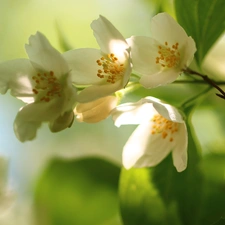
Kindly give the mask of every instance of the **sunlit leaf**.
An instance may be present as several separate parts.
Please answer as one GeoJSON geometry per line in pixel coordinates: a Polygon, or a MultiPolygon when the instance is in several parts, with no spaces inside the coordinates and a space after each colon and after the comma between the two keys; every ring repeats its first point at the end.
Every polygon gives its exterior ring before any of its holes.
{"type": "MultiPolygon", "coordinates": [[[[118,197],[117,193],[119,174],[120,169],[114,165],[100,159],[87,159],[68,161],[64,160],[53,160],[39,181],[37,186],[36,195],[36,201],[37,217],[40,225],[97,225],[109,223],[110,225],[110,221],[114,221],[114,218],[118,217],[118,197]]],[[[120,225],[120,223],[113,223],[116,225],[120,225]]]]}
{"type": "Polygon", "coordinates": [[[224,14],[225,6],[225,0],[174,0],[175,9],[178,21],[184,28],[188,34],[192,36],[196,42],[197,47],[196,60],[200,66],[205,56],[209,50],[223,32],[225,29],[225,12],[224,14]]]}
{"type": "Polygon", "coordinates": [[[141,0],[149,6],[150,10],[154,11],[153,12],[153,15],[158,13],[165,12],[165,11],[171,13],[173,12],[173,6],[172,1],[164,0],[141,0]]]}

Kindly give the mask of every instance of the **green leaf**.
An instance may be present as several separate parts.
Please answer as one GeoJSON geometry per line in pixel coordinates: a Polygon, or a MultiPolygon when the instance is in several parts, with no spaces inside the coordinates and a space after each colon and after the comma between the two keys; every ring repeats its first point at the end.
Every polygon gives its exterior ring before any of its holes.
{"type": "Polygon", "coordinates": [[[180,225],[179,221],[176,214],[176,205],[172,204],[166,208],[159,194],[152,181],[152,174],[151,169],[147,168],[140,169],[131,169],[129,170],[123,169],[121,173],[120,180],[119,190],[121,213],[124,225],[148,225],[152,224],[157,225],[168,225],[166,224],[180,225]]]}
{"type": "Polygon", "coordinates": [[[183,27],[189,35],[193,37],[196,43],[197,47],[197,52],[195,56],[198,64],[201,65],[202,61],[209,50],[216,41],[218,39],[225,29],[225,0],[174,0],[175,9],[178,21],[183,27]]]}
{"type": "Polygon", "coordinates": [[[153,180],[160,193],[160,194],[166,205],[170,205],[174,200],[177,204],[178,212],[179,217],[184,225],[199,225],[200,213],[201,206],[202,200],[203,179],[203,175],[199,167],[199,147],[196,143],[195,137],[193,133],[193,130],[188,123],[187,125],[188,135],[188,165],[186,170],[180,173],[177,172],[173,166],[171,156],[169,156],[161,163],[157,167],[153,168],[153,180]]]}
{"type": "Polygon", "coordinates": [[[225,219],[223,218],[220,219],[216,222],[210,225],[225,225],[225,219]]]}
{"type": "Polygon", "coordinates": [[[225,155],[223,154],[217,154],[213,153],[215,154],[210,154],[204,157],[202,161],[202,168],[204,172],[206,179],[205,187],[204,192],[204,200],[202,210],[202,219],[200,224],[208,224],[212,225],[216,224],[216,225],[222,224],[225,225],[225,221],[224,219],[218,220],[218,218],[225,218],[225,193],[224,189],[225,185],[224,175],[225,169],[225,155]],[[219,221],[216,223],[214,221],[219,221]]]}
{"type": "Polygon", "coordinates": [[[157,14],[163,12],[173,13],[173,4],[171,4],[171,2],[167,0],[142,0],[142,2],[146,4],[149,9],[150,12],[153,11],[152,15],[157,14]]]}
{"type": "Polygon", "coordinates": [[[44,225],[103,225],[107,224],[120,225],[119,214],[118,194],[117,192],[120,169],[114,165],[100,159],[88,158],[90,159],[83,159],[70,161],[57,159],[53,160],[41,177],[36,188],[36,198],[35,200],[37,216],[39,224],[44,225]]]}
{"type": "Polygon", "coordinates": [[[73,48],[68,41],[68,38],[67,40],[66,36],[62,30],[62,29],[58,23],[56,23],[56,29],[58,36],[59,43],[63,51],[68,51],[72,49],[73,49],[73,48]]]}
{"type": "MultiPolygon", "coordinates": [[[[156,167],[139,169],[123,170],[120,177],[120,200],[121,212],[124,224],[125,225],[133,225],[140,224],[145,225],[154,224],[167,224],[198,225],[201,217],[202,198],[204,177],[199,164],[200,160],[199,146],[192,128],[191,125],[187,124],[188,136],[188,167],[184,172],[178,173],[173,165],[171,154],[158,165],[156,167]]],[[[189,121],[191,117],[191,113],[193,108],[189,105],[185,112],[189,121]]]]}

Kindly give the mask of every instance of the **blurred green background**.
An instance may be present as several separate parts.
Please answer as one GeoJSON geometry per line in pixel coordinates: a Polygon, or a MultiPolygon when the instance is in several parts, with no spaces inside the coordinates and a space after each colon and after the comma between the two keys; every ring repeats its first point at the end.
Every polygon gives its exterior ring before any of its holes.
{"type": "MultiPolygon", "coordinates": [[[[122,148],[135,126],[125,126],[117,129],[110,118],[97,124],[86,124],[74,122],[71,128],[53,135],[48,129],[47,125],[43,125],[39,131],[36,139],[32,142],[20,143],[16,138],[13,131],[13,122],[19,108],[24,104],[7,94],[0,97],[1,108],[0,113],[0,153],[10,158],[9,181],[18,194],[21,208],[24,202],[32,202],[35,209],[34,215],[37,219],[37,225],[122,225],[119,213],[118,192],[118,181],[120,172],[122,148]]],[[[40,31],[46,36],[55,48],[62,52],[68,47],[73,48],[98,47],[89,24],[101,14],[109,19],[126,38],[132,35],[150,35],[149,23],[152,16],[161,11],[167,11],[174,16],[173,2],[168,0],[84,0],[80,1],[76,0],[0,0],[0,61],[26,57],[24,46],[30,35],[40,31]]],[[[223,156],[219,166],[216,156],[225,154],[225,122],[224,117],[225,103],[215,96],[213,90],[206,99],[197,108],[193,116],[193,123],[203,150],[203,155],[215,154],[214,160],[209,159],[203,166],[210,179],[224,182],[225,166],[221,166],[225,162],[223,156]],[[216,171],[218,166],[220,169],[216,176],[212,171],[216,171]],[[208,171],[208,161],[213,161],[208,171]]],[[[132,93],[125,96],[123,102],[138,100],[142,97],[150,95],[163,99],[176,106],[180,105],[183,101],[207,86],[200,85],[191,85],[171,84],[171,85],[152,90],[145,90],[141,88],[132,93]]],[[[205,60],[204,65],[204,70],[221,79],[225,76],[224,64],[220,63],[223,56],[221,53],[225,45],[224,37],[211,51],[205,60]]]]}

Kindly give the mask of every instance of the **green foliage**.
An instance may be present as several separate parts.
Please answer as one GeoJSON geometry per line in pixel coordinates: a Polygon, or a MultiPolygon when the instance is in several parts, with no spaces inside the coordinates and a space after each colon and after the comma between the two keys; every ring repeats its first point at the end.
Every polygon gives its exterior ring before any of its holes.
{"type": "Polygon", "coordinates": [[[195,141],[193,131],[189,125],[187,125],[188,133],[188,165],[186,170],[181,173],[178,173],[173,166],[172,160],[170,156],[166,158],[163,162],[153,169],[153,181],[158,189],[163,200],[168,207],[172,202],[176,202],[177,206],[178,212],[179,217],[184,225],[188,225],[190,224],[195,225],[199,225],[200,212],[202,200],[202,192],[203,184],[204,180],[202,172],[199,166],[199,157],[198,146],[195,141]]]}
{"type": "Polygon", "coordinates": [[[225,155],[223,154],[210,154],[203,158],[202,164],[202,168],[204,172],[206,180],[204,187],[204,198],[202,208],[202,215],[201,224],[220,225],[225,224],[225,220],[223,219],[217,220],[220,218],[225,217],[225,182],[224,178],[225,166],[225,155]],[[219,221],[215,223],[214,224],[215,221],[219,221]]]}
{"type": "Polygon", "coordinates": [[[158,193],[151,181],[151,171],[146,168],[141,169],[133,169],[129,170],[123,169],[121,173],[120,180],[119,191],[120,201],[121,213],[123,220],[124,225],[135,225],[139,224],[144,225],[153,224],[157,225],[158,224],[165,224],[165,220],[162,216],[165,212],[165,206],[160,198],[158,193]]]}
{"type": "Polygon", "coordinates": [[[220,219],[216,222],[211,225],[225,225],[225,219],[223,218],[220,219]]]}
{"type": "Polygon", "coordinates": [[[178,20],[181,25],[185,29],[187,33],[193,37],[196,43],[197,47],[196,60],[200,66],[205,56],[209,50],[223,32],[225,28],[225,12],[224,14],[225,6],[225,1],[223,0],[174,0],[176,14],[178,20]]]}
{"type": "Polygon", "coordinates": [[[111,224],[111,219],[114,225],[120,224],[118,220],[118,202],[117,191],[119,175],[119,168],[111,164],[100,159],[83,159],[81,160],[68,161],[58,160],[53,160],[38,182],[36,194],[36,207],[37,211],[38,225],[107,225],[111,224]]]}
{"type": "Polygon", "coordinates": [[[155,14],[163,12],[168,12],[172,14],[173,10],[173,5],[171,1],[165,0],[141,0],[147,4],[145,5],[148,5],[150,12],[152,9],[153,13],[154,14],[155,14]]]}
{"type": "MultiPolygon", "coordinates": [[[[184,172],[178,173],[175,169],[170,155],[157,166],[150,169],[132,169],[128,171],[124,170],[122,171],[120,179],[120,200],[122,217],[125,225],[146,224],[166,224],[199,225],[202,202],[202,193],[204,178],[204,176],[199,165],[199,147],[195,139],[195,135],[190,125],[188,123],[187,128],[189,136],[188,147],[188,167],[184,172]]],[[[188,108],[188,117],[190,114],[190,108],[188,108]]]]}

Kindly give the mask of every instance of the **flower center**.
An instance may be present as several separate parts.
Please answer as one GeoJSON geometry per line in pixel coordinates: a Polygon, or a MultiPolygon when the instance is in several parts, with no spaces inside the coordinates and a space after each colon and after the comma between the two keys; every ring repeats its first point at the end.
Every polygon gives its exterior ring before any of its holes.
{"type": "Polygon", "coordinates": [[[61,86],[58,80],[55,76],[53,71],[48,72],[50,73],[38,73],[37,75],[32,77],[32,78],[35,82],[35,85],[33,89],[33,93],[41,96],[40,100],[43,101],[48,102],[55,97],[60,97],[61,95],[61,86]]]}
{"type": "Polygon", "coordinates": [[[165,42],[165,46],[158,45],[158,55],[160,55],[156,57],[156,64],[160,64],[162,67],[166,67],[170,68],[175,67],[177,66],[180,60],[180,54],[178,50],[179,43],[178,42],[173,45],[171,46],[173,47],[168,47],[168,42],[165,42]]]}
{"type": "Polygon", "coordinates": [[[100,78],[106,78],[106,82],[114,84],[115,82],[123,77],[124,69],[124,64],[122,64],[119,62],[117,57],[112,53],[110,55],[109,53],[105,59],[105,57],[101,57],[100,59],[96,61],[99,66],[102,68],[98,70],[97,76],[100,78]]]}
{"type": "Polygon", "coordinates": [[[158,114],[152,118],[152,120],[154,124],[151,131],[152,135],[157,134],[161,134],[162,139],[166,139],[168,138],[171,143],[174,140],[173,135],[173,134],[178,131],[178,123],[173,122],[169,120],[168,120],[162,116],[158,114]]]}

